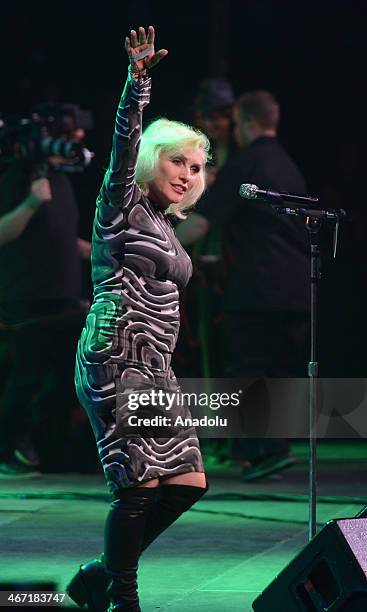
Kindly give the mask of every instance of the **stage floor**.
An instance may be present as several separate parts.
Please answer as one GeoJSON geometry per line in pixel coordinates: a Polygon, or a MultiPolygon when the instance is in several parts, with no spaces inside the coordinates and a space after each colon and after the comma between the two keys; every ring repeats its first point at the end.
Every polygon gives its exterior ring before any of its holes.
{"type": "MultiPolygon", "coordinates": [[[[211,486],[209,493],[165,533],[142,556],[140,568],[140,593],[143,612],[250,612],[252,602],[259,593],[307,542],[308,500],[307,448],[302,443],[294,446],[298,462],[282,475],[250,484],[241,484],[238,467],[209,464],[207,468],[211,486]]],[[[108,503],[102,475],[44,475],[37,479],[0,480],[0,522],[1,582],[33,582],[54,581],[61,592],[80,563],[94,558],[102,549],[103,525],[108,503]]],[[[367,501],[367,443],[338,443],[321,444],[319,451],[319,496],[317,519],[320,527],[331,518],[354,516],[367,501]]]]}

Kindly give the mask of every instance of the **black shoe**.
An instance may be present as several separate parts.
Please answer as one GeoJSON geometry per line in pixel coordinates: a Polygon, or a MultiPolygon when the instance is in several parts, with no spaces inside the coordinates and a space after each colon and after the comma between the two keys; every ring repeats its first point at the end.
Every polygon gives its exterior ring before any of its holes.
{"type": "Polygon", "coordinates": [[[281,471],[290,467],[295,464],[296,461],[294,457],[288,453],[284,454],[272,455],[263,458],[249,467],[245,468],[242,473],[241,478],[242,482],[247,482],[259,479],[281,471]]]}
{"type": "Polygon", "coordinates": [[[14,455],[16,459],[24,465],[30,467],[40,467],[40,459],[38,454],[30,440],[23,439],[19,441],[14,451],[14,455]]]}
{"type": "Polygon", "coordinates": [[[66,591],[71,599],[81,607],[87,604],[87,609],[96,612],[106,612],[109,604],[106,594],[106,590],[109,584],[110,580],[106,573],[102,561],[97,559],[81,566],[79,570],[66,587],[66,591]]]}
{"type": "Polygon", "coordinates": [[[15,457],[8,460],[4,460],[0,461],[0,479],[25,478],[33,478],[40,477],[41,473],[33,468],[25,465],[19,461],[15,457]]]}

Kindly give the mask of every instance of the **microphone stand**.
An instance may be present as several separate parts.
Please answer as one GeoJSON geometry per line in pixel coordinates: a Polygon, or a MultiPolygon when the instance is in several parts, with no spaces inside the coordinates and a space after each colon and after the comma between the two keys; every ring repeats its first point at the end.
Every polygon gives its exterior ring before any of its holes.
{"type": "Polygon", "coordinates": [[[311,261],[311,289],[310,293],[311,307],[310,360],[308,364],[309,392],[309,407],[308,414],[309,436],[309,516],[308,533],[310,541],[316,534],[317,485],[317,437],[316,420],[318,409],[318,393],[317,384],[319,365],[316,359],[317,317],[317,308],[318,286],[321,276],[321,263],[319,235],[323,220],[334,223],[333,255],[336,256],[338,233],[340,219],[346,216],[345,211],[313,209],[296,206],[291,207],[286,205],[280,196],[274,194],[274,203],[270,205],[279,214],[283,214],[303,217],[310,241],[311,261]]]}

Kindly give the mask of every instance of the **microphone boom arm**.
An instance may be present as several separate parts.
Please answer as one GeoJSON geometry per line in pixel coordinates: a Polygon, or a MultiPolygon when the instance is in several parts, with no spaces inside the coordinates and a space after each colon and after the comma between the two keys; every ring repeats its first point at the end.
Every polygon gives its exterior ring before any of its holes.
{"type": "Polygon", "coordinates": [[[340,219],[346,217],[346,213],[344,209],[335,210],[333,209],[307,209],[303,207],[289,207],[276,204],[271,204],[272,208],[278,212],[279,214],[283,214],[295,216],[310,217],[318,219],[324,219],[327,221],[337,222],[338,223],[340,219]]]}

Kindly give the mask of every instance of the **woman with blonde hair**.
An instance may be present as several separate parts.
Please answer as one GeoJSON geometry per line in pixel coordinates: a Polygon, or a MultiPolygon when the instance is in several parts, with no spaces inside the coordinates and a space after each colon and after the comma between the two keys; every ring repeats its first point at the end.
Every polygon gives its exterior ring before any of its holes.
{"type": "MultiPolygon", "coordinates": [[[[110,161],[97,201],[93,232],[92,263],[94,299],[79,343],[76,366],[76,385],[79,398],[91,421],[108,487],[114,498],[106,521],[104,556],[80,568],[68,587],[68,594],[81,606],[87,604],[90,609],[133,612],[140,612],[137,588],[138,555],[163,531],[204,494],[207,486],[198,440],[193,428],[168,427],[157,430],[148,425],[131,427],[131,391],[138,398],[141,391],[163,390],[165,394],[177,394],[178,385],[170,364],[179,329],[179,291],[187,284],[192,272],[191,261],[177,239],[168,212],[184,218],[184,211],[199,199],[205,188],[205,166],[209,151],[209,142],[201,132],[183,124],[165,119],[157,119],[141,134],[143,109],[149,102],[151,80],[146,72],[168,54],[166,50],[154,51],[154,28],[150,26],[147,33],[141,26],[138,33],[133,30],[124,42],[130,63],[128,78],[118,107],[110,161]]],[[[145,416],[166,411],[166,407],[144,407],[145,416]]],[[[175,412],[187,417],[187,409],[176,403],[175,412]]]]}

